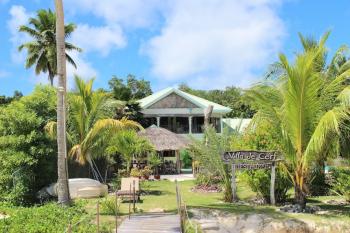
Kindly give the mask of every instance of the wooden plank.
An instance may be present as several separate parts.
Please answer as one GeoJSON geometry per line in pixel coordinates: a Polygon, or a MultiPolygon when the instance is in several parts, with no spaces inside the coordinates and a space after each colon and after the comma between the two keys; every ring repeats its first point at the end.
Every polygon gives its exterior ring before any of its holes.
{"type": "Polygon", "coordinates": [[[178,214],[156,213],[155,214],[141,215],[134,215],[129,219],[125,219],[119,227],[118,229],[118,233],[181,233],[180,222],[180,218],[178,214]]]}

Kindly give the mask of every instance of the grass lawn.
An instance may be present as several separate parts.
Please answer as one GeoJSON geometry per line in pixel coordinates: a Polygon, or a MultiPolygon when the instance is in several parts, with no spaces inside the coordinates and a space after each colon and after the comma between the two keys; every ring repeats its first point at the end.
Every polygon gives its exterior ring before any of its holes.
{"type": "MultiPolygon", "coordinates": [[[[317,197],[309,199],[308,205],[317,205],[328,212],[321,215],[309,214],[293,214],[277,211],[277,207],[265,205],[259,206],[240,204],[223,203],[221,193],[195,193],[190,190],[194,185],[194,181],[184,181],[179,183],[181,193],[184,201],[189,209],[194,208],[200,208],[221,210],[236,214],[249,214],[256,213],[267,214],[274,218],[283,220],[289,218],[304,220],[311,220],[317,222],[338,221],[350,222],[350,205],[344,206],[339,206],[327,204],[323,201],[330,200],[339,200],[343,197],[317,197]]],[[[141,196],[141,202],[136,203],[137,212],[151,212],[157,210],[162,209],[166,212],[177,212],[176,198],[175,183],[168,181],[148,181],[142,183],[141,188],[149,194],[141,196]]],[[[238,197],[242,200],[248,200],[255,197],[255,193],[251,191],[249,187],[244,183],[240,182],[238,185],[238,197]]],[[[120,214],[124,216],[128,214],[129,203],[125,202],[121,204],[120,210],[120,214]]],[[[87,207],[89,211],[95,211],[97,199],[87,200],[87,207]]],[[[105,215],[101,217],[102,221],[109,222],[109,220],[113,221],[113,217],[105,215]]],[[[107,198],[114,198],[113,195],[107,198]]]]}
{"type": "MultiPolygon", "coordinates": [[[[252,214],[257,213],[266,214],[273,218],[282,220],[287,219],[311,220],[315,222],[326,223],[337,221],[346,222],[350,222],[350,205],[342,206],[338,206],[324,203],[327,200],[342,200],[342,197],[321,197],[309,198],[308,205],[317,205],[327,212],[321,215],[307,214],[290,214],[277,211],[277,207],[265,205],[261,206],[255,206],[244,204],[223,203],[221,193],[195,193],[190,190],[194,185],[194,181],[184,181],[179,183],[182,196],[184,201],[189,209],[194,208],[203,208],[211,210],[220,210],[235,214],[252,214]]],[[[14,231],[8,232],[23,232],[17,230],[21,229],[24,232],[36,232],[35,229],[40,223],[43,229],[45,229],[45,222],[51,226],[54,222],[61,231],[66,227],[70,220],[73,224],[79,221],[86,216],[92,216],[80,227],[85,228],[95,222],[96,207],[97,201],[103,202],[105,198],[98,199],[76,200],[76,206],[69,210],[60,210],[53,202],[40,207],[32,207],[28,208],[8,206],[0,204],[0,213],[6,214],[12,216],[11,222],[0,221],[0,230],[8,229],[6,225],[10,227],[15,226],[19,227],[24,220],[30,224],[30,228],[18,228],[14,231]]],[[[168,181],[148,181],[142,183],[141,187],[147,194],[141,196],[141,202],[136,203],[137,213],[149,212],[161,209],[167,212],[177,212],[175,183],[168,181]]],[[[242,182],[238,182],[238,197],[242,200],[248,200],[255,197],[255,193],[251,191],[247,185],[242,182]]],[[[114,227],[114,216],[102,213],[100,220],[106,232],[110,232],[114,227]]],[[[129,203],[125,202],[120,205],[120,215],[119,224],[128,214],[129,203]]],[[[107,198],[111,199],[115,197],[110,194],[107,198]]],[[[94,231],[92,225],[88,230],[94,231]]],[[[56,232],[51,230],[42,232],[56,232]]]]}

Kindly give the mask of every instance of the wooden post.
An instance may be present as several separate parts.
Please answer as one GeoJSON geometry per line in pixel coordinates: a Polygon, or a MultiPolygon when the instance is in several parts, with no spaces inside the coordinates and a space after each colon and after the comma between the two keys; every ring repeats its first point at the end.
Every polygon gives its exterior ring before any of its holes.
{"type": "Polygon", "coordinates": [[[271,205],[275,205],[275,180],[276,174],[275,161],[272,162],[271,171],[271,177],[270,194],[270,201],[271,205]]]}
{"type": "Polygon", "coordinates": [[[68,224],[67,233],[72,233],[72,227],[71,223],[68,224]]]}
{"type": "Polygon", "coordinates": [[[99,201],[97,201],[97,205],[96,216],[97,232],[97,233],[101,232],[99,230],[99,211],[100,213],[99,208],[99,201]]]}
{"type": "Polygon", "coordinates": [[[118,221],[118,193],[116,189],[115,196],[115,202],[116,200],[115,206],[116,210],[115,211],[116,215],[115,213],[115,233],[117,233],[118,221]]]}
{"type": "Polygon", "coordinates": [[[179,195],[178,184],[177,179],[175,179],[176,189],[176,198],[177,202],[178,212],[180,215],[180,204],[179,195]]]}
{"type": "Polygon", "coordinates": [[[136,211],[136,209],[135,202],[136,204],[135,193],[136,195],[135,190],[135,180],[133,180],[133,211],[135,214],[136,211]]]}
{"type": "Polygon", "coordinates": [[[233,161],[232,163],[232,177],[231,182],[232,190],[232,194],[233,202],[234,202],[238,201],[236,187],[235,172],[236,168],[235,170],[235,165],[233,161]]]}
{"type": "MultiPolygon", "coordinates": [[[[129,196],[130,197],[129,200],[129,210],[128,215],[130,216],[128,216],[130,220],[131,208],[131,197],[129,196]]],[[[131,182],[130,185],[129,195],[131,195],[131,182]]]]}

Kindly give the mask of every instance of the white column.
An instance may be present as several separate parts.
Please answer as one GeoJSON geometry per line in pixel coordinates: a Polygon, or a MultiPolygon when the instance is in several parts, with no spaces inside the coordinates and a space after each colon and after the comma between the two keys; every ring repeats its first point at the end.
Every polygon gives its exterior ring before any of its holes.
{"type": "Polygon", "coordinates": [[[188,117],[189,125],[189,134],[192,134],[192,116],[190,116],[188,117]]]}
{"type": "Polygon", "coordinates": [[[157,127],[160,127],[160,117],[157,117],[157,127]]]}

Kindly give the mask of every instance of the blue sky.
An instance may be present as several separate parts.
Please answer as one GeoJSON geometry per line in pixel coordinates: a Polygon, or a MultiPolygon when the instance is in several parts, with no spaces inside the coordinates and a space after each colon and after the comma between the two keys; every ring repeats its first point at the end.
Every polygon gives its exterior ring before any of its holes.
{"type": "MultiPolygon", "coordinates": [[[[87,78],[96,77],[95,87],[108,88],[108,81],[113,74],[123,78],[130,73],[150,81],[155,91],[168,86],[174,86],[184,82],[195,88],[209,89],[230,86],[248,87],[259,80],[271,62],[275,61],[279,52],[284,52],[290,57],[300,49],[297,33],[301,32],[307,35],[313,35],[318,38],[321,34],[330,29],[332,33],[327,44],[331,53],[342,44],[350,44],[350,35],[347,24],[350,14],[350,1],[346,0],[324,1],[306,0],[190,0],[64,0],[66,17],[66,22],[74,22],[79,27],[69,40],[85,51],[79,54],[72,54],[78,65],[78,70],[68,67],[69,84],[72,88],[72,78],[75,73],[87,78]]],[[[27,22],[28,18],[34,16],[37,9],[53,8],[53,1],[35,0],[0,0],[0,95],[12,95],[14,90],[18,90],[27,95],[37,83],[48,83],[46,74],[36,76],[33,70],[24,68],[25,52],[19,54],[16,48],[22,43],[31,39],[17,31],[18,26],[27,22]]]]}

